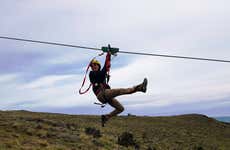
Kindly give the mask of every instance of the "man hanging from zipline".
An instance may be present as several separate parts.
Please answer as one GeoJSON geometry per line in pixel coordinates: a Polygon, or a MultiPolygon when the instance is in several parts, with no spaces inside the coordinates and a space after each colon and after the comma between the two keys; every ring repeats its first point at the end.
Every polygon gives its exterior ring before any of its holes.
{"type": "Polygon", "coordinates": [[[111,63],[110,64],[111,58],[111,52],[107,50],[107,53],[104,65],[102,69],[101,70],[101,65],[99,61],[95,59],[92,60],[89,65],[91,68],[91,70],[89,74],[90,81],[93,86],[93,91],[97,98],[102,104],[106,104],[107,103],[111,106],[115,108],[115,110],[114,110],[108,114],[102,115],[101,118],[102,127],[104,127],[104,125],[110,118],[119,114],[124,111],[124,108],[115,97],[122,95],[129,94],[131,94],[139,91],[145,93],[147,89],[147,79],[145,78],[143,82],[140,84],[130,88],[125,88],[111,89],[109,85],[108,84],[109,77],[108,73],[110,69],[111,63]]]}

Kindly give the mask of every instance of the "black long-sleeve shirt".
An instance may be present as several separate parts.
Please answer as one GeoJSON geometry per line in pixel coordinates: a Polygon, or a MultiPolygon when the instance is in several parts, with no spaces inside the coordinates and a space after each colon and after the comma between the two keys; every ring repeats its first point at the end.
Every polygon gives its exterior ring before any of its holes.
{"type": "Polygon", "coordinates": [[[90,71],[89,75],[90,81],[93,85],[93,91],[95,94],[96,95],[98,94],[101,87],[99,86],[103,85],[103,88],[106,89],[110,89],[110,87],[106,82],[106,76],[108,69],[109,71],[110,65],[110,55],[108,52],[107,54],[104,66],[101,70],[97,71],[90,71]]]}

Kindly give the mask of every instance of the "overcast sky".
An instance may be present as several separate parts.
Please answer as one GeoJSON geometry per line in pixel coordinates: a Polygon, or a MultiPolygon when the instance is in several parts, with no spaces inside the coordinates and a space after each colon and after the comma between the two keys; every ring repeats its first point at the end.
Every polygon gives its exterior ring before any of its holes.
{"type": "MultiPolygon", "coordinates": [[[[0,0],[0,36],[6,36],[62,43],[100,48],[109,44],[124,51],[189,56],[230,60],[230,2],[226,0],[160,0],[96,0],[54,0],[50,1],[40,0],[0,0]]],[[[139,115],[170,115],[190,113],[200,113],[212,116],[230,115],[230,63],[223,63],[143,56],[120,54],[113,59],[110,84],[112,88],[131,87],[142,82],[143,78],[147,77],[149,81],[147,94],[139,93],[131,95],[117,97],[126,109],[124,115],[128,113],[139,115]]],[[[99,114],[111,111],[110,107],[102,109],[92,103],[97,101],[92,91],[84,95],[79,95],[78,91],[82,82],[86,67],[91,59],[100,53],[97,51],[20,42],[0,39],[0,110],[13,110],[18,109],[75,114],[99,114]]],[[[104,56],[98,59],[104,64],[104,56]]]]}

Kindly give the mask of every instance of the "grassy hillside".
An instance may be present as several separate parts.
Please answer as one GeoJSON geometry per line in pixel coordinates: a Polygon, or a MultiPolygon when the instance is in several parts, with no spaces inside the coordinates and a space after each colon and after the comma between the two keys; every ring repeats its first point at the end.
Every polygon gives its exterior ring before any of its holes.
{"type": "Polygon", "coordinates": [[[102,150],[106,149],[110,150],[117,149],[126,150],[124,149],[157,150],[229,150],[230,146],[230,124],[217,121],[211,118],[201,115],[194,114],[168,117],[143,117],[127,116],[117,117],[113,119],[103,128],[100,125],[100,116],[67,115],[61,114],[37,113],[22,111],[0,111],[0,150],[11,149],[38,149],[51,150],[55,149],[72,150],[76,149],[91,150],[102,150]]]}

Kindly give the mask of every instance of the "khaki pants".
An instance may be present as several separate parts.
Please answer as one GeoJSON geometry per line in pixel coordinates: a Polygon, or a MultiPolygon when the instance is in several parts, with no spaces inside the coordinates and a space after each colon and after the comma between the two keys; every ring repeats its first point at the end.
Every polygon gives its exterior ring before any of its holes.
{"type": "Polygon", "coordinates": [[[98,93],[97,98],[100,102],[104,104],[107,103],[116,109],[107,115],[109,118],[113,116],[115,116],[122,112],[123,110],[124,112],[124,108],[115,97],[122,95],[129,94],[131,94],[137,91],[135,89],[134,87],[132,88],[127,88],[111,89],[105,89],[105,90],[98,93]]]}

